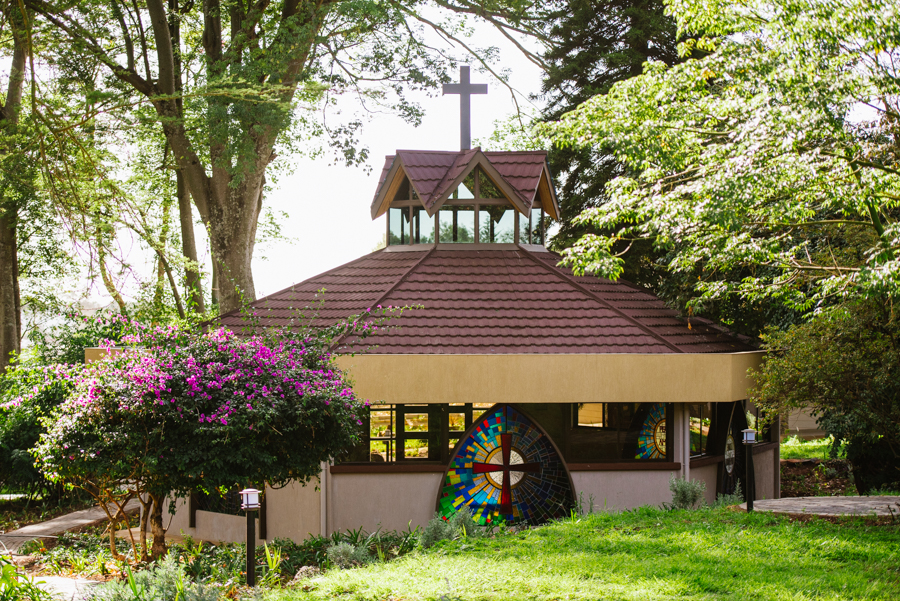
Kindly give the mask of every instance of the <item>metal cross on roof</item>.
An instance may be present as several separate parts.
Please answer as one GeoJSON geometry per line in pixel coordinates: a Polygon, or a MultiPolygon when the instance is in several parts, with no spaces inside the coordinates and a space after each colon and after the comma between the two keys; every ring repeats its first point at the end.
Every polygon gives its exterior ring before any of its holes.
{"type": "Polygon", "coordinates": [[[443,95],[452,94],[460,94],[460,120],[461,150],[467,150],[471,148],[470,99],[471,95],[476,94],[488,94],[487,84],[473,84],[470,80],[470,66],[460,66],[460,83],[456,84],[443,84],[443,95]]]}

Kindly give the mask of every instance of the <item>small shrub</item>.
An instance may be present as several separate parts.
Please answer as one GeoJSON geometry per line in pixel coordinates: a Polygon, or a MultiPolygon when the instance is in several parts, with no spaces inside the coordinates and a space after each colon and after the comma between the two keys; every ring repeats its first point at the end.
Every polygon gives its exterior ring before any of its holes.
{"type": "Polygon", "coordinates": [[[367,564],[371,561],[371,557],[365,548],[345,542],[341,542],[330,547],[326,551],[328,559],[335,566],[343,569],[355,567],[367,564]]]}
{"type": "Polygon", "coordinates": [[[744,502],[743,493],[740,482],[738,481],[735,487],[734,493],[730,494],[725,494],[719,493],[713,506],[717,508],[738,505],[744,502]]]}
{"type": "Polygon", "coordinates": [[[439,541],[444,540],[453,540],[463,537],[474,537],[484,535],[484,530],[476,524],[469,508],[465,506],[448,518],[438,513],[428,523],[422,533],[419,543],[422,548],[429,548],[439,541]]]}
{"type": "Polygon", "coordinates": [[[173,556],[169,555],[154,568],[135,573],[128,571],[128,579],[124,582],[111,582],[92,588],[87,601],[151,601],[164,600],[193,601],[217,601],[221,596],[218,588],[199,583],[191,582],[186,576],[184,569],[173,556]]]}
{"type": "Polygon", "coordinates": [[[672,509],[693,509],[702,498],[706,489],[706,485],[704,481],[694,480],[689,481],[682,478],[677,478],[673,475],[670,479],[669,489],[673,493],[672,502],[672,509]]]}
{"type": "Polygon", "coordinates": [[[419,543],[423,549],[431,547],[436,543],[442,540],[447,540],[452,538],[452,528],[448,520],[436,512],[435,516],[428,522],[423,530],[419,543]]]}

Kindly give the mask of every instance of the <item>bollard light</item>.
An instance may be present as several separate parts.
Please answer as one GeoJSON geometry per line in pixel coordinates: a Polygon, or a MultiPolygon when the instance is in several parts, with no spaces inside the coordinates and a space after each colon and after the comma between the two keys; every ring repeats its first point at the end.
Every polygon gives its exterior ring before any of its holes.
{"type": "Polygon", "coordinates": [[[246,573],[247,585],[254,588],[256,584],[255,539],[255,512],[260,509],[259,497],[260,491],[253,488],[248,488],[240,491],[242,502],[242,509],[246,512],[247,518],[246,565],[246,573]]]}
{"type": "Polygon", "coordinates": [[[746,429],[742,430],[743,436],[743,444],[755,444],[756,440],[756,431],[750,427],[746,429]]]}
{"type": "Polygon", "coordinates": [[[260,508],[259,499],[260,491],[253,488],[248,488],[239,492],[242,498],[242,508],[246,511],[255,511],[260,508]]]}
{"type": "Polygon", "coordinates": [[[747,501],[747,512],[753,512],[753,500],[755,488],[752,452],[752,447],[756,442],[756,432],[753,428],[742,429],[743,437],[743,442],[745,446],[745,494],[747,501]]]}

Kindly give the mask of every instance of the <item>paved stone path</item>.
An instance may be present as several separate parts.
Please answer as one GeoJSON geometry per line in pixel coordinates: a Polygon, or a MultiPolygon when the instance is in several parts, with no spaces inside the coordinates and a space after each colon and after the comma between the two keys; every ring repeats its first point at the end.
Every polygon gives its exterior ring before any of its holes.
{"type": "Polygon", "coordinates": [[[91,587],[99,583],[98,581],[72,578],[47,576],[36,576],[35,581],[39,587],[50,592],[56,600],[63,601],[81,601],[87,597],[87,593],[91,587]]]}
{"type": "MultiPolygon", "coordinates": [[[[97,507],[78,511],[44,522],[27,526],[0,535],[0,553],[7,554],[16,552],[26,541],[44,538],[54,538],[64,532],[100,524],[106,521],[107,517],[102,508],[97,507]]],[[[126,513],[136,513],[141,506],[135,498],[126,505],[126,513]]]]}
{"type": "MultiPolygon", "coordinates": [[[[864,516],[890,516],[893,510],[893,515],[900,519],[900,496],[852,496],[846,497],[837,496],[833,497],[803,497],[762,500],[754,500],[754,510],[782,514],[833,516],[859,515],[864,516]]],[[[746,511],[746,503],[739,506],[742,510],[746,511]]]]}

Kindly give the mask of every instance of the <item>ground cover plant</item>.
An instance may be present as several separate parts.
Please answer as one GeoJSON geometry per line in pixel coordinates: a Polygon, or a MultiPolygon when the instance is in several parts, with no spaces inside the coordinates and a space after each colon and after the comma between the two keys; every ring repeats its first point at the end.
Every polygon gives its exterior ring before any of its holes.
{"type": "Polygon", "coordinates": [[[433,547],[387,563],[375,563],[356,569],[330,571],[292,588],[267,592],[263,597],[270,601],[329,599],[356,600],[402,599],[407,600],[463,599],[467,601],[525,599],[726,599],[896,599],[900,594],[900,525],[873,522],[858,518],[830,522],[816,518],[798,520],[759,513],[747,514],[725,508],[679,511],[644,508],[621,513],[595,513],[529,529],[484,537],[438,542],[433,547]]]}

